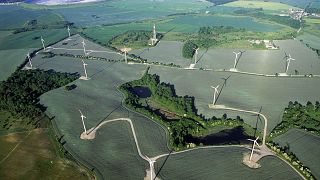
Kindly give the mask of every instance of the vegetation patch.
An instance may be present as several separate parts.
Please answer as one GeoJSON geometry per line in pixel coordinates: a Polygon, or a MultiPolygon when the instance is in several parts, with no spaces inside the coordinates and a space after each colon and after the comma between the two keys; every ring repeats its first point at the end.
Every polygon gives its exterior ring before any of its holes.
{"type": "MultiPolygon", "coordinates": [[[[131,30],[116,36],[112,38],[109,42],[110,45],[119,48],[123,48],[123,46],[127,46],[131,48],[139,48],[146,47],[148,46],[150,42],[150,38],[152,37],[152,31],[138,30],[131,30]]],[[[158,33],[157,34],[157,38],[158,40],[162,38],[163,36],[162,34],[158,33]]]]}
{"type": "MultiPolygon", "coordinates": [[[[247,133],[253,133],[253,128],[243,122],[242,118],[232,119],[228,118],[226,114],[221,118],[213,117],[209,119],[204,118],[203,116],[198,114],[194,104],[194,98],[187,96],[182,97],[176,95],[173,85],[166,83],[160,81],[159,76],[146,73],[141,79],[132,81],[124,84],[120,86],[120,90],[127,96],[124,102],[126,106],[133,110],[144,114],[165,126],[169,132],[170,138],[170,144],[173,149],[179,150],[200,145],[225,144],[234,143],[238,144],[244,142],[242,141],[250,137],[247,133]],[[221,131],[225,128],[229,129],[236,128],[233,129],[244,136],[239,137],[235,137],[231,140],[220,136],[220,142],[216,139],[212,141],[208,135],[211,130],[221,126],[221,131]],[[135,87],[146,87],[151,90],[151,97],[140,98],[132,89],[135,87]]],[[[232,130],[223,132],[227,134],[225,137],[229,135],[232,130]]]]}
{"type": "Polygon", "coordinates": [[[75,178],[80,180],[90,179],[94,179],[94,176],[88,171],[76,163],[67,158],[64,152],[63,148],[58,148],[60,147],[54,139],[53,132],[49,129],[35,129],[29,132],[19,133],[11,133],[0,137],[1,151],[2,156],[0,162],[0,175],[2,179],[45,179],[49,177],[56,179],[71,179],[75,178]]]}
{"type": "MultiPolygon", "coordinates": [[[[7,116],[12,116],[16,118],[23,118],[25,124],[31,124],[36,127],[41,125],[41,119],[45,116],[43,112],[46,108],[37,102],[39,102],[39,98],[42,94],[51,90],[65,85],[77,79],[79,76],[78,74],[62,73],[51,70],[47,71],[37,70],[18,70],[10,76],[6,81],[0,82],[0,109],[11,114],[7,116]]],[[[10,129],[10,128],[14,122],[10,121],[11,118],[6,118],[5,123],[1,122],[6,129],[10,129]]]]}
{"type": "Polygon", "coordinates": [[[309,100],[306,105],[302,105],[296,101],[294,102],[290,101],[288,106],[289,107],[285,108],[281,123],[276,126],[273,130],[270,135],[271,138],[273,138],[280,135],[285,133],[292,128],[303,129],[310,132],[315,134],[320,135],[320,103],[317,101],[314,106],[309,100]]]}

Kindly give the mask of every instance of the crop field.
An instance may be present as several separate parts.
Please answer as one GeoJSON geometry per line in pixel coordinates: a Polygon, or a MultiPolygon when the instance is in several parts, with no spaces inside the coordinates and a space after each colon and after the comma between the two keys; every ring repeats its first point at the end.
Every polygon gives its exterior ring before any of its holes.
{"type": "Polygon", "coordinates": [[[320,171],[319,173],[320,165],[320,153],[319,149],[320,141],[320,137],[306,132],[302,130],[295,129],[291,129],[286,133],[280,136],[275,138],[274,141],[282,146],[288,146],[290,151],[294,153],[302,163],[309,167],[312,173],[318,178],[320,178],[320,171]]]}
{"type": "Polygon", "coordinates": [[[205,26],[232,26],[238,28],[244,28],[250,31],[257,32],[280,32],[284,30],[284,26],[276,24],[272,24],[262,21],[257,21],[250,17],[239,17],[235,18],[235,16],[209,15],[188,15],[184,16],[180,16],[172,18],[164,19],[157,21],[155,20],[151,21],[147,21],[132,23],[122,24],[109,26],[105,26],[93,27],[85,29],[84,32],[86,34],[90,37],[99,41],[105,43],[114,36],[130,30],[149,30],[151,31],[153,23],[156,23],[158,33],[159,32],[164,33],[164,39],[168,35],[174,33],[194,33],[198,32],[199,28],[205,26]]]}
{"type": "Polygon", "coordinates": [[[193,12],[202,9],[212,4],[204,1],[189,0],[185,1],[181,0],[176,1],[170,0],[161,1],[135,0],[124,0],[122,1],[116,1],[100,3],[96,3],[96,5],[92,6],[78,7],[72,8],[72,5],[70,8],[54,9],[54,12],[57,12],[65,17],[66,20],[73,22],[78,26],[93,26],[105,24],[109,24],[122,22],[126,22],[156,18],[163,17],[170,14],[179,13],[193,12]],[[81,11],[80,17],[79,15],[78,11],[81,11]]]}
{"type": "Polygon", "coordinates": [[[69,35],[65,29],[55,29],[47,30],[49,29],[45,30],[42,30],[30,31],[17,34],[11,34],[0,39],[0,50],[9,49],[34,48],[38,48],[42,47],[41,41],[40,39],[42,35],[43,37],[46,45],[56,42],[63,39],[69,35]]]}
{"type": "MultiPolygon", "coordinates": [[[[66,142],[65,148],[78,159],[96,172],[99,177],[125,178],[130,177],[144,178],[145,170],[149,165],[138,156],[129,125],[123,122],[108,124],[98,130],[96,139],[91,141],[81,140],[79,137],[83,130],[78,109],[81,109],[86,117],[85,121],[88,128],[97,126],[100,121],[123,117],[128,117],[132,119],[142,153],[151,157],[168,152],[166,132],[161,126],[142,116],[127,110],[121,106],[122,94],[115,89],[123,83],[140,78],[146,69],[145,65],[128,65],[121,62],[114,63],[95,60],[83,60],[88,64],[87,69],[88,74],[91,79],[88,81],[78,80],[73,83],[78,87],[70,91],[60,88],[49,92],[41,96],[41,103],[48,107],[47,114],[54,119],[55,128],[66,142]],[[123,167],[127,162],[128,166],[123,167]]],[[[269,117],[268,132],[281,121],[282,110],[290,100],[297,100],[302,103],[319,99],[317,88],[302,89],[302,87],[319,84],[319,79],[295,79],[279,78],[275,79],[262,77],[239,75],[232,75],[222,93],[217,103],[232,107],[258,111],[262,105],[262,113],[269,117]],[[293,95],[297,99],[290,99],[293,95]]],[[[223,113],[227,113],[229,117],[241,116],[248,123],[254,127],[257,118],[247,114],[214,110],[207,108],[212,98],[212,90],[209,85],[223,84],[222,78],[227,77],[230,73],[196,71],[158,67],[151,67],[150,72],[158,74],[161,81],[174,84],[178,95],[182,96],[186,95],[194,96],[199,113],[208,117],[215,116],[220,117],[223,113]]],[[[57,56],[50,58],[43,58],[40,52],[33,60],[34,66],[40,69],[51,69],[64,72],[78,72],[83,75],[82,60],[74,58],[57,56]]],[[[202,50],[198,57],[202,57],[197,66],[209,66],[206,68],[219,68],[232,65],[233,59],[232,50],[217,50],[211,49],[206,52],[202,50]],[[220,57],[214,53],[220,53],[220,57]]],[[[156,47],[143,50],[147,58],[160,57],[165,51],[168,59],[172,58],[173,62],[187,65],[190,60],[179,59],[181,55],[179,51],[172,51],[181,47],[181,43],[166,41],[161,41],[156,47]]],[[[252,63],[257,60],[256,71],[260,65],[267,66],[271,63],[268,73],[272,73],[273,59],[278,58],[282,60],[282,51],[246,51],[240,62],[239,69],[245,68],[240,63],[252,63]],[[254,58],[260,55],[266,59],[259,60],[254,58]]],[[[289,172],[294,178],[295,174],[285,167],[279,159],[267,158],[262,161],[264,168],[260,171],[266,173],[260,176],[264,178],[271,168],[270,164],[284,168],[282,172],[273,176],[280,177],[289,172]]],[[[61,41],[51,47],[59,47],[79,49],[80,52],[60,49],[52,51],[58,53],[67,52],[71,54],[82,54],[81,47],[81,37],[76,35],[64,46],[61,41]]],[[[309,49],[296,41],[278,41],[281,48],[300,49],[292,53],[293,57],[309,53],[309,49]]],[[[180,173],[174,174],[166,165],[160,175],[165,179],[171,179],[180,173]]],[[[88,50],[108,50],[86,40],[88,50]]],[[[92,55],[113,59],[114,55],[106,53],[92,55]]],[[[239,169],[243,168],[241,162],[236,161],[239,165],[230,165],[239,169]]],[[[320,70],[315,62],[314,67],[316,73],[320,70]]],[[[252,177],[249,171],[241,176],[252,177]]],[[[318,59],[311,58],[305,61],[312,62],[318,59]]],[[[241,159],[242,153],[233,153],[241,159]]],[[[201,178],[203,173],[199,173],[194,175],[201,178]]],[[[263,122],[258,122],[260,130],[263,122]]],[[[138,50],[131,53],[142,53],[138,50]]],[[[201,151],[195,154],[206,154],[201,151]]],[[[166,62],[166,58],[163,58],[162,62],[166,62]]],[[[180,163],[178,159],[174,163],[180,163]]],[[[244,69],[248,71],[254,70],[244,69]]]]}
{"type": "MultiPolygon", "coordinates": [[[[267,1],[281,3],[286,4],[297,7],[302,8],[303,8],[310,2],[314,0],[269,0],[267,1]]],[[[263,0],[258,0],[261,1],[265,1],[263,0]]]]}
{"type": "MultiPolygon", "coordinates": [[[[301,102],[314,101],[319,97],[316,88],[300,89],[319,81],[319,79],[302,79],[270,78],[240,75],[233,75],[228,84],[229,86],[224,89],[222,94],[218,103],[233,107],[251,110],[258,110],[260,106],[263,106],[263,112],[270,118],[269,125],[269,131],[280,122],[282,114],[282,109],[286,106],[289,101],[297,100],[301,102]],[[244,78],[246,78],[246,83],[242,83],[244,78]],[[297,97],[292,99],[292,96],[297,97]]],[[[223,81],[220,79],[228,76],[228,73],[212,72],[191,71],[161,68],[151,68],[151,72],[160,75],[162,81],[171,83],[175,85],[178,95],[182,96],[187,95],[195,96],[196,105],[200,113],[210,117],[214,115],[221,116],[224,112],[209,110],[208,105],[211,101],[212,91],[210,85],[218,84],[222,85],[223,81]],[[200,81],[190,81],[190,79],[203,79],[200,81]],[[207,88],[196,88],[198,87],[209,87],[207,88]]],[[[269,51],[263,50],[261,51],[246,51],[241,58],[238,68],[243,71],[272,74],[283,71],[284,67],[283,56],[283,51],[269,51]],[[258,59],[255,57],[263,57],[258,59]]],[[[291,49],[289,52],[297,60],[291,64],[289,73],[294,73],[295,68],[302,74],[319,74],[320,64],[315,53],[297,41],[280,41],[276,43],[284,50],[291,49]],[[309,58],[304,58],[308,54],[309,58]],[[313,53],[312,57],[309,52],[313,53]]],[[[187,68],[191,61],[182,58],[180,52],[175,50],[181,48],[181,43],[165,41],[161,41],[157,46],[149,49],[139,50],[131,52],[144,58],[154,61],[169,63],[173,62],[187,68]],[[165,57],[162,52],[166,52],[165,57]]],[[[232,66],[234,57],[232,50],[218,49],[211,49],[207,52],[201,50],[199,54],[200,60],[196,67],[200,67],[218,69],[228,69],[232,66]]],[[[49,70],[48,64],[58,65],[57,57],[47,59],[42,59],[36,60],[39,68],[47,67],[49,70]]],[[[78,59],[78,63],[71,58],[70,63],[76,63],[77,71],[82,73],[82,64],[78,59]]],[[[243,114],[242,117],[247,118],[245,121],[254,126],[255,118],[243,114]]],[[[116,68],[113,65],[108,63],[101,67],[102,71],[104,67],[110,69],[116,68]]],[[[228,114],[236,116],[237,113],[228,112],[228,114]]],[[[90,61],[88,61],[89,75],[90,75],[90,61]]],[[[70,72],[67,66],[64,71],[70,72]]]]}
{"type": "MultiPolygon", "coordinates": [[[[22,62],[24,62],[27,52],[28,54],[29,49],[16,49],[12,50],[0,50],[0,58],[1,56],[0,63],[0,67],[2,68],[0,72],[0,81],[6,80],[16,69],[22,62]]],[[[31,48],[30,50],[32,50],[31,48]]]]}
{"type": "Polygon", "coordinates": [[[37,20],[38,25],[41,25],[50,24],[64,20],[60,15],[56,14],[49,10],[43,9],[39,9],[35,10],[31,9],[27,9],[15,6],[0,6],[0,30],[20,28],[26,25],[28,21],[33,20],[37,20]],[[14,17],[14,20],[12,20],[12,17],[14,17]]]}
{"type": "Polygon", "coordinates": [[[263,8],[263,10],[274,11],[287,11],[292,8],[294,7],[286,4],[276,2],[254,1],[235,1],[233,2],[222,5],[224,6],[237,7],[254,8],[263,8]]]}
{"type": "Polygon", "coordinates": [[[63,159],[58,156],[58,151],[53,143],[49,138],[49,134],[48,130],[44,129],[38,129],[32,131],[21,133],[13,133],[6,135],[0,137],[1,148],[0,175],[2,179],[26,179],[24,178],[33,179],[42,179],[47,177],[60,179],[61,178],[66,179],[70,178],[83,179],[88,179],[88,175],[85,173],[84,169],[82,169],[77,165],[67,159],[63,159]]]}
{"type": "Polygon", "coordinates": [[[251,169],[242,164],[243,153],[247,153],[249,151],[242,148],[232,147],[225,148],[221,147],[220,148],[208,149],[203,149],[172,155],[166,160],[166,156],[158,160],[155,166],[156,172],[160,171],[159,176],[162,180],[171,179],[241,179],[301,179],[289,166],[279,159],[272,157],[266,157],[261,160],[261,168],[257,169],[251,169]]]}
{"type": "Polygon", "coordinates": [[[304,41],[302,42],[309,45],[314,48],[319,49],[320,49],[320,47],[319,40],[320,40],[319,36],[313,34],[307,33],[305,33],[297,37],[297,39],[304,41]]]}
{"type": "Polygon", "coordinates": [[[190,63],[194,62],[193,61],[189,59],[182,57],[182,50],[183,44],[182,42],[170,41],[160,41],[157,45],[156,47],[146,48],[141,49],[132,51],[131,53],[141,57],[141,58],[148,59],[148,61],[160,62],[168,64],[173,63],[179,65],[183,67],[188,67],[190,63]],[[165,52],[167,53],[162,53],[165,52]]]}
{"type": "MultiPolygon", "coordinates": [[[[164,129],[151,121],[141,116],[123,109],[121,105],[122,97],[121,93],[117,91],[116,87],[123,83],[140,77],[145,70],[145,66],[141,66],[137,65],[131,66],[118,63],[110,63],[99,61],[87,60],[87,69],[90,79],[89,81],[76,80],[77,88],[69,92],[62,88],[51,91],[45,94],[41,97],[41,103],[48,107],[47,112],[50,116],[55,116],[55,125],[59,132],[67,142],[66,147],[78,159],[82,161],[90,167],[94,167],[99,176],[119,178],[136,177],[143,178],[146,164],[143,160],[138,157],[132,136],[132,132],[128,129],[127,124],[121,123],[117,123],[108,125],[99,129],[97,138],[91,141],[81,140],[79,136],[83,131],[79,114],[78,109],[81,109],[86,116],[86,124],[88,128],[95,127],[100,121],[122,117],[130,117],[133,121],[142,153],[151,156],[168,152],[166,135],[164,129]],[[124,144],[115,145],[120,142],[124,144]],[[93,157],[91,153],[96,154],[93,157]]],[[[54,69],[58,71],[69,72],[79,72],[83,74],[82,62],[78,59],[62,57],[55,57],[48,59],[42,59],[39,55],[34,58],[34,65],[41,69],[54,69]]]]}

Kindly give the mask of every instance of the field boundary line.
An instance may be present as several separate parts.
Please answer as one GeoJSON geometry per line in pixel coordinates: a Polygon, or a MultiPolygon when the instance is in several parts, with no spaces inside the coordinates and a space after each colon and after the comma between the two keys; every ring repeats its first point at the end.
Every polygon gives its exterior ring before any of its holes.
{"type": "Polygon", "coordinates": [[[32,131],[28,131],[30,132],[24,137],[22,141],[17,144],[7,155],[7,156],[3,158],[0,162],[1,165],[8,157],[9,159],[9,157],[18,146],[26,140],[26,138],[28,138],[32,131]]]}

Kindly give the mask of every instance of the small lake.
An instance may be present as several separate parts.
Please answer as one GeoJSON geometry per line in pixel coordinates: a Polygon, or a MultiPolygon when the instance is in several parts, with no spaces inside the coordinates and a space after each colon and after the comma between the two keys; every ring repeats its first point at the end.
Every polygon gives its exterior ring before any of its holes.
{"type": "Polygon", "coordinates": [[[140,98],[147,98],[151,96],[152,94],[151,90],[147,87],[141,86],[136,86],[132,88],[131,87],[130,92],[136,95],[140,98]]]}
{"type": "Polygon", "coordinates": [[[241,144],[248,143],[248,140],[246,139],[253,139],[252,137],[247,135],[244,131],[243,127],[239,126],[232,129],[228,129],[220,131],[221,132],[216,133],[201,137],[196,137],[190,136],[186,138],[186,141],[189,143],[199,144],[201,143],[204,145],[214,145],[233,144],[241,144]]]}

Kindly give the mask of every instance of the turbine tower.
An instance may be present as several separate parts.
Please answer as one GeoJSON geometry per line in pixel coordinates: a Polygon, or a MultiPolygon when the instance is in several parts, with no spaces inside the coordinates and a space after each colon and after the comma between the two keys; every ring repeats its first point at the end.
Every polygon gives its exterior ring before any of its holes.
{"type": "Polygon", "coordinates": [[[84,70],[85,76],[81,76],[80,79],[86,80],[90,80],[89,79],[87,75],[86,66],[89,64],[87,64],[82,60],[84,70]]]}
{"type": "Polygon", "coordinates": [[[153,36],[151,38],[151,45],[154,46],[158,40],[157,37],[156,27],[154,23],[153,26],[153,36]]]}
{"type": "Polygon", "coordinates": [[[236,68],[241,56],[243,55],[241,54],[245,51],[240,51],[238,52],[233,52],[236,56],[234,60],[234,64],[233,68],[229,69],[232,71],[237,71],[237,69],[236,68]]]}
{"type": "Polygon", "coordinates": [[[127,59],[127,54],[128,50],[125,46],[123,49],[125,59],[125,63],[128,64],[127,59]]]}
{"type": "Polygon", "coordinates": [[[212,86],[210,87],[214,89],[213,98],[213,103],[211,104],[215,105],[217,96],[219,92],[218,89],[220,85],[215,86],[217,87],[212,86]]]}
{"type": "Polygon", "coordinates": [[[253,153],[255,149],[254,150],[256,144],[259,148],[260,146],[257,142],[257,140],[260,138],[258,137],[254,140],[250,139],[246,139],[248,140],[253,142],[253,143],[250,156],[249,160],[251,161],[252,159],[253,153]]]}
{"type": "Polygon", "coordinates": [[[234,62],[234,67],[233,67],[235,70],[238,62],[239,55],[242,53],[240,52],[233,52],[236,56],[234,62]]]}
{"type": "Polygon", "coordinates": [[[87,135],[86,126],[85,128],[84,118],[86,118],[82,113],[80,109],[79,108],[80,115],[81,113],[81,118],[84,130],[86,135],[87,135]]]}
{"type": "Polygon", "coordinates": [[[287,74],[291,60],[295,60],[296,59],[292,58],[290,54],[287,56],[285,56],[286,60],[286,66],[285,73],[287,74]]]}
{"type": "Polygon", "coordinates": [[[31,70],[33,68],[31,60],[30,53],[27,53],[27,57],[29,62],[30,68],[31,70]]]}
{"type": "Polygon", "coordinates": [[[84,40],[84,38],[82,42],[83,48],[83,49],[85,56],[87,55],[85,47],[86,45],[84,40]]]}
{"type": "Polygon", "coordinates": [[[150,180],[154,180],[155,173],[154,170],[154,164],[156,161],[155,160],[151,160],[150,158],[146,156],[148,163],[149,161],[150,171],[150,180]]]}
{"type": "Polygon", "coordinates": [[[44,43],[45,41],[41,35],[41,41],[43,48],[44,51],[46,51],[45,44],[44,43]]]}
{"type": "Polygon", "coordinates": [[[195,51],[195,60],[194,64],[198,63],[197,62],[197,57],[199,48],[194,49],[195,51]]]}
{"type": "Polygon", "coordinates": [[[67,28],[69,39],[71,35],[70,34],[70,30],[69,25],[67,28]]]}

